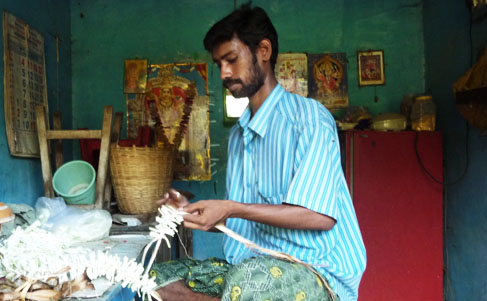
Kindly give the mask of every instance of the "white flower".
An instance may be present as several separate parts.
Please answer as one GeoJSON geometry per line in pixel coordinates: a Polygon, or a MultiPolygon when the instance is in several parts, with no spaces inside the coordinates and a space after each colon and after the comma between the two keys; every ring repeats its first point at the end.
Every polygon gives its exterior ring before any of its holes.
{"type": "Polygon", "coordinates": [[[125,257],[121,259],[119,256],[100,251],[96,252],[86,248],[70,248],[51,233],[39,228],[40,224],[36,222],[27,228],[23,229],[19,227],[13,231],[10,237],[0,244],[0,251],[2,258],[0,265],[0,276],[4,276],[12,281],[22,276],[28,279],[36,279],[45,280],[53,275],[58,277],[60,283],[72,280],[81,275],[86,271],[89,278],[94,279],[105,276],[110,282],[120,282],[123,287],[130,287],[133,291],[137,290],[145,298],[149,296],[160,299],[154,291],[156,284],[153,278],[149,278],[144,272],[144,267],[136,262],[125,257]],[[69,266],[69,271],[58,272],[69,266]]]}

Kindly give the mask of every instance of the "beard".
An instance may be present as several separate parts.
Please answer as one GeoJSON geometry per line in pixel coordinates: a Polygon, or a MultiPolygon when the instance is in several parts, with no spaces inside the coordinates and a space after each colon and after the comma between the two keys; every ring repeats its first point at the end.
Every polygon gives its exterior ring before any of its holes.
{"type": "Polygon", "coordinates": [[[264,81],[265,77],[264,74],[258,64],[256,58],[253,64],[250,69],[250,75],[249,82],[245,83],[240,79],[225,79],[222,84],[228,89],[229,89],[232,94],[235,98],[251,97],[264,85],[264,81]],[[233,91],[228,88],[235,84],[240,84],[241,88],[233,91]]]}

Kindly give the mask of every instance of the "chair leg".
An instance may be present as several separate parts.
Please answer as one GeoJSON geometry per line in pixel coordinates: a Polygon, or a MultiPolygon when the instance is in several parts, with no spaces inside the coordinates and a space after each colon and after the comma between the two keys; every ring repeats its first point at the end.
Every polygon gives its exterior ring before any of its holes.
{"type": "Polygon", "coordinates": [[[98,168],[96,184],[95,199],[95,208],[100,209],[109,209],[109,204],[104,203],[105,186],[107,179],[108,163],[110,147],[110,137],[112,124],[113,110],[113,106],[106,106],[104,112],[103,124],[101,138],[100,152],[98,168]]]}
{"type": "MultiPolygon", "coordinates": [[[[55,164],[56,170],[61,167],[64,163],[63,150],[63,144],[61,139],[59,139],[54,142],[54,152],[55,164]]],[[[62,128],[62,119],[61,112],[54,112],[53,115],[53,129],[56,130],[61,130],[62,128]]]]}
{"type": "Polygon", "coordinates": [[[51,198],[55,196],[52,186],[52,172],[48,146],[46,116],[44,106],[37,106],[35,110],[36,114],[36,121],[38,136],[39,143],[41,164],[43,180],[44,184],[44,192],[45,196],[51,198]]]}
{"type": "MultiPolygon", "coordinates": [[[[121,130],[123,118],[123,113],[120,112],[116,112],[115,115],[113,123],[111,135],[110,140],[110,146],[117,145],[119,141],[120,137],[121,130]]],[[[104,198],[104,202],[107,206],[107,208],[110,208],[110,206],[112,199],[112,184],[110,170],[110,164],[109,164],[108,165],[107,178],[105,186],[104,198]]],[[[108,158],[108,164],[109,160],[108,158]]]]}

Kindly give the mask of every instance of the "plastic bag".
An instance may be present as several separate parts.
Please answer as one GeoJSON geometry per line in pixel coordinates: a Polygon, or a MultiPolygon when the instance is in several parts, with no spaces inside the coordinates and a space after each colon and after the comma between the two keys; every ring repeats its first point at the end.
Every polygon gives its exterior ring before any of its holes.
{"type": "Polygon", "coordinates": [[[35,207],[36,212],[38,220],[43,224],[46,223],[50,216],[56,215],[67,208],[65,201],[61,197],[51,198],[43,197],[39,197],[36,202],[35,207]]]}
{"type": "Polygon", "coordinates": [[[52,199],[46,198],[39,198],[35,208],[38,212],[39,219],[42,223],[42,228],[51,232],[64,241],[69,244],[81,242],[86,242],[104,239],[109,236],[109,232],[112,224],[112,219],[111,215],[108,211],[99,209],[93,209],[87,210],[76,207],[66,206],[62,198],[56,198],[52,199]],[[43,223],[42,219],[45,219],[45,215],[49,217],[43,223]]]}
{"type": "Polygon", "coordinates": [[[110,228],[112,224],[112,219],[110,213],[104,210],[96,209],[87,210],[74,207],[67,207],[65,210],[49,219],[47,223],[50,227],[50,231],[69,243],[84,242],[105,239],[109,234],[110,228]]]}

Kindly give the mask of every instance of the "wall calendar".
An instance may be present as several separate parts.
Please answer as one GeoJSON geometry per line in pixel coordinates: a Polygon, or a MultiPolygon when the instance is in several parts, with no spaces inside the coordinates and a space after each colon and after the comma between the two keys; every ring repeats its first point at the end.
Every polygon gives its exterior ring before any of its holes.
{"type": "Polygon", "coordinates": [[[25,22],[4,10],[3,17],[4,57],[4,101],[6,132],[11,155],[23,157],[39,157],[39,150],[35,114],[35,106],[44,105],[47,113],[47,92],[45,67],[44,38],[40,33],[33,29],[25,22]]]}

